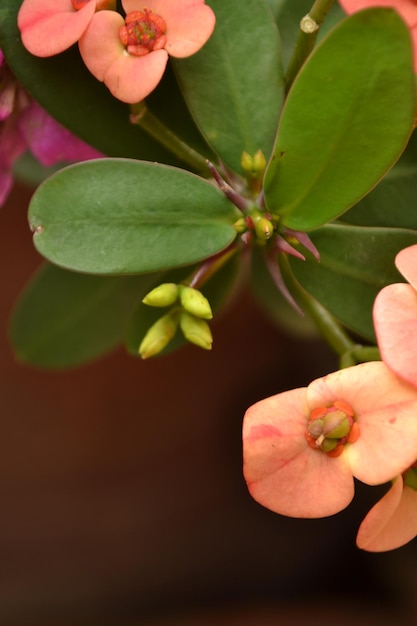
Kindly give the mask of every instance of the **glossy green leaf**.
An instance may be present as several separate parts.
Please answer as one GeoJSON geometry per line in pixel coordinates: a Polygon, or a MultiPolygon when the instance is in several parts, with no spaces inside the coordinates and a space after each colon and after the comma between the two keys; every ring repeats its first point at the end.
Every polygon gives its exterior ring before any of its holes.
{"type": "MultiPolygon", "coordinates": [[[[176,165],[183,163],[140,128],[131,124],[129,120],[129,107],[112,96],[106,87],[92,76],[82,62],[76,46],[61,54],[48,58],[39,58],[28,53],[22,44],[17,26],[17,14],[21,2],[14,0],[2,0],[0,7],[0,44],[14,73],[38,102],[57,120],[81,138],[107,155],[129,157],[163,162],[176,165]]],[[[195,148],[204,150],[204,144],[198,134],[177,87],[168,72],[166,78],[167,86],[161,86],[161,94],[152,96],[150,103],[153,112],[158,115],[160,109],[163,117],[166,100],[166,92],[169,88],[169,101],[173,118],[173,131],[180,132],[179,124],[175,121],[177,117],[181,117],[181,127],[185,137],[195,148]]],[[[210,159],[210,151],[206,154],[210,159]]]]}
{"type": "Polygon", "coordinates": [[[198,53],[186,59],[173,59],[174,68],[188,105],[199,127],[209,143],[229,167],[237,172],[241,170],[240,161],[243,150],[253,155],[260,148],[268,159],[272,149],[279,114],[283,99],[283,82],[280,58],[280,44],[278,31],[271,11],[264,0],[207,0],[216,15],[216,27],[213,35],[198,53]]]}
{"type": "Polygon", "coordinates": [[[320,253],[321,259],[320,264],[313,260],[303,261],[291,258],[291,265],[297,278],[303,287],[310,293],[338,319],[351,329],[368,340],[375,341],[372,317],[372,306],[378,291],[388,284],[404,280],[394,266],[395,255],[402,249],[417,242],[417,231],[392,228],[369,228],[331,224],[311,233],[311,238],[320,253]]]}
{"type": "Polygon", "coordinates": [[[379,226],[417,229],[417,134],[414,132],[408,145],[401,158],[374,189],[358,203],[342,216],[343,222],[366,226],[379,226]]]}
{"type": "Polygon", "coordinates": [[[230,244],[237,235],[232,225],[241,214],[214,185],[188,172],[172,167],[125,159],[102,159],[74,165],[64,169],[45,181],[36,191],[30,203],[29,219],[34,235],[35,246],[44,257],[56,264],[77,271],[102,274],[122,274],[150,272],[193,263],[219,252],[230,244]]]}
{"type": "Polygon", "coordinates": [[[280,215],[283,224],[297,230],[311,230],[339,216],[373,188],[400,156],[412,131],[415,109],[415,91],[411,43],[408,29],[396,12],[390,9],[368,9],[346,18],[327,35],[311,55],[301,70],[289,93],[280,121],[274,155],[268,167],[265,180],[265,197],[269,210],[280,215]]]}
{"type": "MultiPolygon", "coordinates": [[[[237,255],[233,255],[218,272],[213,275],[201,288],[201,292],[206,296],[210,303],[214,316],[226,305],[232,295],[239,276],[240,260],[237,255]]],[[[170,309],[151,307],[139,302],[130,323],[126,336],[126,348],[133,356],[139,356],[138,349],[146,333],[153,324],[170,309]]],[[[191,273],[193,268],[183,268],[167,272],[155,280],[149,291],[160,284],[167,282],[172,282],[176,283],[184,281],[191,273]]],[[[159,356],[165,355],[178,349],[188,343],[178,328],[176,335],[159,356]]],[[[216,344],[215,326],[214,327],[214,339],[213,348],[216,344]]],[[[211,326],[216,323],[215,319],[209,322],[211,326]]]]}
{"type": "Polygon", "coordinates": [[[69,272],[45,262],[33,276],[16,304],[10,326],[10,339],[16,356],[19,360],[41,368],[60,369],[74,367],[96,359],[123,342],[124,334],[137,302],[148,292],[149,286],[156,278],[154,274],[131,277],[113,277],[93,276],[69,272]]]}

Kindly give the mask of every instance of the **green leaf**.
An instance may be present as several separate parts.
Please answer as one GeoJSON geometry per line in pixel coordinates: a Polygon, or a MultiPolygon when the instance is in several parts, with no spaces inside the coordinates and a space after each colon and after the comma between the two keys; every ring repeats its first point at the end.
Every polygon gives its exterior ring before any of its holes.
{"type": "Polygon", "coordinates": [[[369,228],[335,224],[330,224],[315,231],[309,235],[320,253],[321,259],[320,263],[314,260],[303,261],[291,258],[291,265],[295,275],[301,285],[337,318],[348,327],[370,341],[375,342],[375,337],[372,319],[372,309],[374,300],[377,294],[385,285],[404,280],[395,267],[394,262],[395,256],[401,249],[417,243],[417,231],[393,228],[369,228]]]}
{"type": "Polygon", "coordinates": [[[366,226],[378,226],[417,229],[417,206],[416,202],[417,192],[417,135],[415,131],[406,149],[400,159],[375,188],[358,203],[342,216],[343,222],[366,226]]]}
{"type": "MultiPolygon", "coordinates": [[[[240,262],[238,255],[234,255],[202,286],[201,291],[209,300],[214,316],[226,305],[232,295],[239,276],[240,262]]],[[[138,356],[138,349],[145,335],[151,326],[161,317],[168,312],[169,308],[161,308],[148,306],[140,302],[137,306],[126,335],[126,348],[133,356],[138,356]]],[[[178,283],[186,280],[194,268],[183,268],[170,271],[156,279],[150,289],[166,282],[178,283]]],[[[187,342],[179,329],[173,339],[162,352],[159,356],[168,354],[184,346],[187,342]]],[[[215,324],[215,318],[209,325],[215,324]]],[[[214,331],[214,348],[216,340],[214,331]]]]}
{"type": "Polygon", "coordinates": [[[19,360],[41,368],[60,369],[74,367],[96,359],[123,342],[123,338],[136,303],[148,292],[149,286],[156,278],[154,274],[131,277],[113,277],[91,276],[69,272],[45,262],[35,274],[26,287],[15,307],[9,330],[11,342],[16,356],[19,360]]]}
{"type": "Polygon", "coordinates": [[[207,4],[211,6],[216,15],[216,27],[213,35],[198,53],[186,59],[173,59],[174,68],[188,105],[201,131],[209,143],[229,167],[237,172],[241,171],[240,161],[243,150],[252,155],[260,148],[268,159],[272,149],[279,114],[283,99],[283,81],[280,54],[279,34],[271,12],[264,0],[208,0],[207,4]]]}
{"type": "Polygon", "coordinates": [[[34,234],[34,245],[44,257],[56,264],[77,271],[101,274],[122,274],[150,272],[193,263],[212,255],[227,247],[237,235],[232,225],[241,214],[213,184],[186,171],[167,166],[125,159],[101,159],[74,165],[61,170],[42,184],[35,193],[29,206],[29,221],[34,234]]]}
{"type": "Polygon", "coordinates": [[[305,63],[291,89],[282,113],[273,157],[268,167],[265,180],[265,198],[269,210],[280,215],[284,225],[297,230],[311,230],[339,216],[373,188],[400,156],[412,131],[415,109],[415,91],[411,41],[407,27],[394,10],[375,8],[356,13],[342,21],[320,44],[305,63]]]}
{"type": "MultiPolygon", "coordinates": [[[[107,155],[145,159],[151,161],[159,161],[175,165],[181,164],[180,160],[137,126],[132,125],[129,120],[129,107],[112,96],[106,87],[89,73],[81,59],[76,46],[61,54],[48,58],[39,58],[32,55],[23,47],[17,25],[17,14],[21,3],[14,0],[2,0],[0,7],[0,44],[14,73],[38,102],[56,119],[75,134],[107,155]]],[[[198,135],[176,86],[168,74],[170,107],[180,115],[185,133],[185,140],[190,139],[191,143],[198,148],[204,145],[198,135]]],[[[152,110],[157,115],[164,99],[161,93],[161,97],[153,96],[151,103],[152,110]]]]}

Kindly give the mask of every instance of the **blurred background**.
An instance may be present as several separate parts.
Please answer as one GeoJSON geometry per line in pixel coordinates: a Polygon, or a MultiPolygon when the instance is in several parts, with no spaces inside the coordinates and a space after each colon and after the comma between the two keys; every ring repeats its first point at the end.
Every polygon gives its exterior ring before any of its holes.
{"type": "Polygon", "coordinates": [[[355,548],[356,531],[364,515],[385,490],[358,485],[354,503],[339,515],[321,520],[296,520],[280,517],[259,506],[247,493],[241,470],[241,423],[246,408],[259,399],[304,384],[336,367],[336,359],[319,339],[293,339],[268,320],[245,289],[214,324],[215,345],[210,354],[191,346],[161,359],[141,363],[119,350],[97,362],[73,371],[57,372],[41,371],[15,362],[7,337],[7,324],[16,298],[41,259],[32,246],[26,215],[31,190],[18,184],[0,213],[1,232],[0,367],[1,438],[0,471],[0,625],[166,625],[253,624],[257,626],[296,624],[415,624],[417,600],[413,583],[417,572],[417,541],[391,553],[373,555],[355,548]]]}

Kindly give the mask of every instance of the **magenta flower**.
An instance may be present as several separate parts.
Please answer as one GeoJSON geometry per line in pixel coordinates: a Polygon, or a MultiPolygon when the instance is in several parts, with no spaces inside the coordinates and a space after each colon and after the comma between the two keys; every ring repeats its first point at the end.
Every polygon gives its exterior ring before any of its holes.
{"type": "Polygon", "coordinates": [[[395,549],[407,543],[417,535],[417,498],[415,469],[411,468],[402,476],[398,476],[393,482],[391,487],[381,500],[376,503],[366,516],[359,529],[356,540],[358,547],[368,551],[377,552],[395,549]],[[411,473],[411,486],[407,483],[411,473]]]}
{"type": "Polygon", "coordinates": [[[417,72],[417,3],[413,0],[339,0],[339,3],[347,14],[351,14],[363,9],[374,7],[386,7],[396,9],[398,13],[403,19],[409,28],[414,48],[414,64],[415,72],[417,72]]]}
{"type": "Polygon", "coordinates": [[[215,24],[215,17],[211,8],[205,5],[204,0],[149,0],[145,2],[141,0],[122,0],[123,7],[127,15],[125,19],[119,14],[113,11],[100,11],[93,16],[87,30],[80,39],[79,44],[80,53],[87,67],[96,78],[104,83],[115,97],[129,104],[140,102],[153,91],[160,81],[165,70],[169,55],[179,58],[190,56],[199,50],[206,42],[213,32],[215,24]]]}
{"type": "Polygon", "coordinates": [[[344,369],[314,381],[307,387],[284,392],[261,401],[249,408],[245,415],[243,426],[244,474],[251,495],[262,505],[280,514],[295,517],[323,517],[337,513],[349,504],[354,494],[354,477],[370,485],[383,483],[406,470],[415,459],[417,447],[417,390],[400,379],[381,362],[371,362],[344,369]]]}
{"type": "Polygon", "coordinates": [[[115,0],[23,0],[18,16],[18,26],[20,30],[23,44],[28,51],[39,57],[49,57],[62,52],[77,42],[86,29],[96,10],[115,7],[115,0]]]}
{"type": "Polygon", "coordinates": [[[86,160],[99,157],[103,155],[76,137],[52,118],[30,97],[11,72],[1,50],[0,51],[0,207],[4,202],[13,184],[13,166],[15,162],[26,150],[30,150],[35,157],[45,166],[50,166],[58,162],[86,160]]]}

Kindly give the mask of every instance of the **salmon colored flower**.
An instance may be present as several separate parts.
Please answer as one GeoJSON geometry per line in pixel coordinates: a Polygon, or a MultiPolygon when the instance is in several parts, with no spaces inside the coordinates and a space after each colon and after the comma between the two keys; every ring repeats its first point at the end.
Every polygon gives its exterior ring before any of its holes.
{"type": "Polygon", "coordinates": [[[295,517],[323,517],[337,513],[349,504],[354,494],[354,477],[367,484],[374,485],[387,482],[407,469],[414,460],[417,447],[417,390],[400,379],[381,362],[369,362],[345,369],[315,380],[307,387],[284,392],[261,401],[249,408],[245,415],[243,428],[244,475],[251,495],[262,505],[280,514],[295,517]]]}
{"type": "MultiPolygon", "coordinates": [[[[373,315],[375,329],[381,356],[386,365],[401,378],[417,388],[417,366],[416,362],[417,344],[417,244],[401,250],[394,259],[398,269],[409,284],[399,283],[388,285],[379,292],[374,304],[373,315]]],[[[417,473],[414,465],[403,475],[395,478],[390,489],[380,501],[369,512],[362,523],[357,536],[357,543],[359,547],[369,551],[380,551],[389,550],[402,546],[417,535],[417,473]]]]}
{"type": "Polygon", "coordinates": [[[395,258],[395,264],[403,276],[412,284],[397,283],[386,286],[377,295],[373,309],[373,318],[377,340],[382,359],[392,371],[417,388],[417,244],[401,250],[395,258]]]}
{"type": "Polygon", "coordinates": [[[416,472],[414,468],[410,468],[405,474],[396,478],[389,490],[374,506],[365,517],[359,529],[356,540],[358,547],[368,551],[377,552],[392,550],[404,545],[417,536],[417,507],[416,472]]]}
{"type": "Polygon", "coordinates": [[[339,0],[339,3],[347,14],[351,14],[363,9],[374,7],[386,7],[396,9],[398,13],[403,19],[409,28],[414,48],[414,64],[415,72],[417,72],[417,3],[413,0],[339,0]]]}
{"type": "Polygon", "coordinates": [[[213,32],[215,24],[215,17],[211,8],[205,5],[205,0],[127,0],[121,0],[126,14],[126,18],[113,11],[100,11],[93,16],[88,28],[79,41],[80,52],[86,66],[96,78],[104,83],[115,97],[129,104],[140,102],[153,91],[160,81],[165,70],[169,55],[179,58],[190,56],[199,50],[206,42],[213,32]]]}
{"type": "Polygon", "coordinates": [[[115,0],[23,0],[18,16],[18,26],[20,30],[23,44],[28,51],[39,57],[47,57],[55,55],[65,50],[77,42],[86,29],[96,10],[115,7],[115,0]]]}

